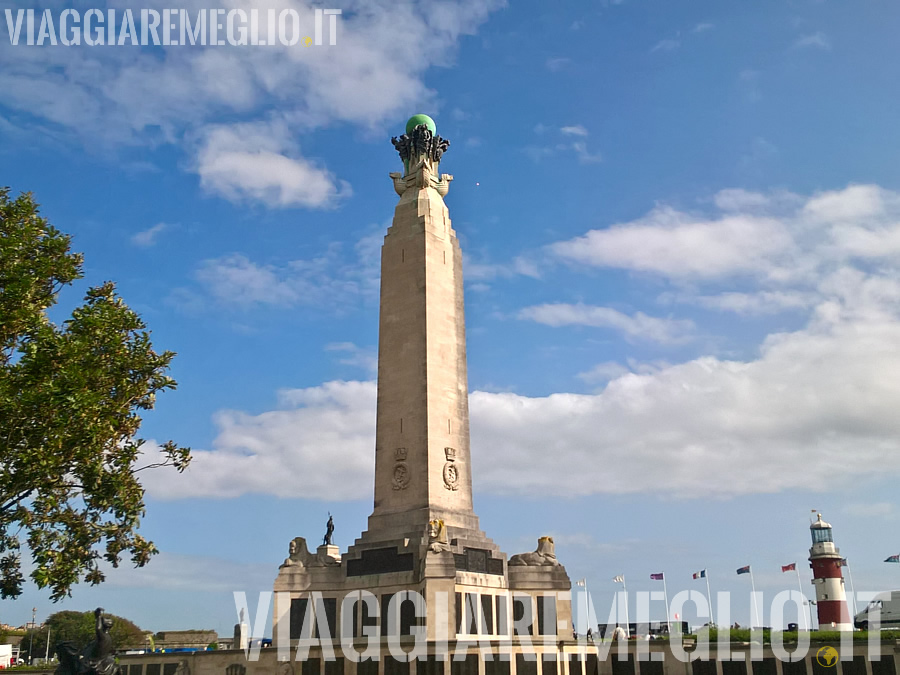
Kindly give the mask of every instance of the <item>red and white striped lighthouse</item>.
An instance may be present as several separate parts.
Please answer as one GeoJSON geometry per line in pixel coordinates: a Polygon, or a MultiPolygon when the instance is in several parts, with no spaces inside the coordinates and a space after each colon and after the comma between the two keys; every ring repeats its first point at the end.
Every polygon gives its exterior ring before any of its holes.
{"type": "Polygon", "coordinates": [[[810,526],[812,541],[809,558],[813,572],[812,582],[815,587],[818,618],[820,629],[853,630],[849,614],[841,568],[842,559],[838,549],[833,542],[832,526],[823,520],[820,513],[818,519],[810,526]]]}

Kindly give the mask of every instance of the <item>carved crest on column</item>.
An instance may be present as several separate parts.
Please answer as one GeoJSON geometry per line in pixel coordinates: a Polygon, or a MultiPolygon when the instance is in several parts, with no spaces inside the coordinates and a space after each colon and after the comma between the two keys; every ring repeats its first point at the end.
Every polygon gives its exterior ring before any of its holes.
{"type": "Polygon", "coordinates": [[[410,482],[410,475],[409,468],[406,462],[407,456],[407,448],[397,448],[395,451],[395,459],[397,463],[395,465],[392,480],[392,486],[393,490],[402,490],[407,488],[410,482]]]}
{"type": "Polygon", "coordinates": [[[454,491],[458,490],[459,486],[459,469],[456,463],[457,453],[456,449],[451,447],[445,447],[445,456],[447,461],[444,466],[442,475],[445,487],[449,490],[454,491]]]}

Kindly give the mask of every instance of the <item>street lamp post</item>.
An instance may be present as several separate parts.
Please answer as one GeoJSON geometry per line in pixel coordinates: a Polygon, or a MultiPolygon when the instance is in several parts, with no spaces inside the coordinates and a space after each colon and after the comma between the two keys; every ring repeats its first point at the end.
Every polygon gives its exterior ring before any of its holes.
{"type": "Polygon", "coordinates": [[[31,626],[31,631],[29,644],[29,648],[28,661],[29,665],[33,664],[33,645],[35,625],[36,612],[36,608],[33,608],[32,613],[33,611],[31,626]]]}

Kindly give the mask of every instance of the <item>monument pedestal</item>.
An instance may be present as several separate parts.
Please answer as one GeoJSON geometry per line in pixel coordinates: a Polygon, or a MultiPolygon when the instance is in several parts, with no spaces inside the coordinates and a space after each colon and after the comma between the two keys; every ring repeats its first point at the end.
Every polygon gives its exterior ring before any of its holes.
{"type": "Polygon", "coordinates": [[[339,547],[335,545],[322,545],[317,548],[317,558],[324,564],[339,564],[341,561],[341,556],[339,547]]]}

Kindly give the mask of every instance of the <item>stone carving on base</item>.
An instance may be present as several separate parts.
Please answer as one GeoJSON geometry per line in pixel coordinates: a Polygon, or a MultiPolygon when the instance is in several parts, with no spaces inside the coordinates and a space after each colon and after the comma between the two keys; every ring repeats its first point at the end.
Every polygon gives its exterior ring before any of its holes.
{"type": "Polygon", "coordinates": [[[280,664],[277,669],[277,675],[294,675],[294,669],[292,664],[289,660],[280,664]]]}
{"type": "Polygon", "coordinates": [[[307,565],[313,556],[309,553],[306,541],[304,537],[296,537],[289,543],[289,556],[280,567],[284,567],[298,565],[307,565]]]}
{"type": "Polygon", "coordinates": [[[115,660],[115,652],[109,631],[113,624],[113,620],[103,616],[103,608],[96,608],[95,613],[95,640],[80,650],[71,642],[60,642],[56,646],[59,663],[55,671],[55,675],[116,675],[120,672],[115,660]]]}
{"type": "Polygon", "coordinates": [[[283,568],[296,566],[301,567],[319,567],[340,564],[340,556],[338,547],[331,544],[324,544],[317,549],[316,553],[310,553],[305,537],[296,537],[289,543],[289,556],[279,567],[283,568]]]}
{"type": "Polygon", "coordinates": [[[442,519],[429,520],[428,529],[428,535],[429,539],[428,548],[431,552],[436,553],[445,552],[451,550],[445,525],[442,519]]]}
{"type": "Polygon", "coordinates": [[[190,667],[188,662],[185,658],[179,661],[175,671],[175,675],[190,675],[190,667]]]}
{"type": "Polygon", "coordinates": [[[538,539],[538,546],[536,551],[532,552],[514,555],[509,560],[508,564],[511,566],[560,566],[555,553],[555,546],[553,538],[549,536],[545,536],[538,539]]]}
{"type": "Polygon", "coordinates": [[[226,667],[226,675],[246,675],[247,669],[243,664],[239,663],[234,663],[226,667]]]}

